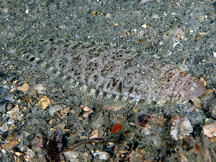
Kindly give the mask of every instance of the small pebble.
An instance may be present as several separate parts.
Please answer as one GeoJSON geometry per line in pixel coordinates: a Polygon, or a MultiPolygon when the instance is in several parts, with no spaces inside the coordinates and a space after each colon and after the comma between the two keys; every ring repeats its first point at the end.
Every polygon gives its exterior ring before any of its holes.
{"type": "Polygon", "coordinates": [[[138,36],[141,37],[144,35],[144,31],[142,30],[138,32],[138,36]]]}
{"type": "Polygon", "coordinates": [[[4,123],[0,128],[1,131],[6,132],[8,130],[8,126],[7,123],[4,123]]]}
{"type": "Polygon", "coordinates": [[[50,116],[54,116],[54,113],[63,109],[62,106],[58,105],[53,105],[55,106],[51,106],[49,109],[49,112],[50,116]]]}
{"type": "Polygon", "coordinates": [[[109,13],[107,13],[106,16],[106,18],[111,18],[111,14],[109,13]]]}
{"type": "Polygon", "coordinates": [[[68,114],[70,110],[70,108],[66,107],[68,108],[64,108],[61,112],[62,119],[63,118],[65,118],[68,114]]]}
{"type": "Polygon", "coordinates": [[[141,4],[145,4],[146,2],[153,1],[151,0],[141,0],[140,3],[141,4]]]}
{"type": "Polygon", "coordinates": [[[61,29],[67,29],[67,26],[66,25],[61,23],[61,25],[60,23],[58,27],[61,29]]]}
{"type": "Polygon", "coordinates": [[[6,105],[7,104],[4,104],[0,105],[0,113],[5,113],[6,111],[5,107],[6,105]]]}
{"type": "Polygon", "coordinates": [[[4,95],[5,93],[5,88],[4,87],[0,87],[0,95],[4,95]]]}
{"type": "Polygon", "coordinates": [[[191,99],[191,100],[197,108],[200,108],[201,107],[201,103],[202,103],[200,99],[198,98],[195,98],[191,99]]]}

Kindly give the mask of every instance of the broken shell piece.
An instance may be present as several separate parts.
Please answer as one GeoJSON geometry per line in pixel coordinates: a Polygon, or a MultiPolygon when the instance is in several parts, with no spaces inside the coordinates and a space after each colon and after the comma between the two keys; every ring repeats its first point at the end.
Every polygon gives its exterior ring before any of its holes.
{"type": "Polygon", "coordinates": [[[204,87],[206,87],[207,84],[204,78],[200,77],[202,78],[199,79],[201,83],[203,86],[204,87]]]}
{"type": "Polygon", "coordinates": [[[81,104],[81,109],[82,107],[83,111],[89,112],[87,111],[94,111],[92,109],[86,106],[82,105],[81,104]]]}
{"type": "Polygon", "coordinates": [[[39,104],[42,109],[46,109],[49,105],[51,102],[51,101],[47,96],[43,96],[40,100],[38,104],[39,104]]]}
{"type": "Polygon", "coordinates": [[[88,116],[94,111],[90,111],[84,114],[83,115],[84,118],[88,118],[88,116]]]}
{"type": "Polygon", "coordinates": [[[19,86],[18,85],[17,90],[26,92],[26,90],[27,92],[30,87],[28,84],[29,83],[24,83],[26,84],[21,85],[23,86],[19,86]]]}
{"type": "Polygon", "coordinates": [[[191,100],[197,108],[200,108],[201,106],[201,100],[198,98],[195,98],[191,99],[191,100]]]}
{"type": "Polygon", "coordinates": [[[43,92],[47,89],[43,87],[43,84],[36,84],[34,87],[35,90],[39,93],[45,93],[43,92]]]}
{"type": "Polygon", "coordinates": [[[204,126],[203,127],[203,134],[209,137],[211,137],[216,136],[216,123],[210,123],[212,124],[208,124],[204,126]]]}
{"type": "Polygon", "coordinates": [[[99,156],[99,159],[102,160],[108,160],[110,157],[109,153],[102,151],[96,150],[96,152],[92,155],[97,156],[99,156]]]}
{"type": "Polygon", "coordinates": [[[24,155],[24,153],[18,152],[13,153],[18,157],[20,157],[24,155]]]}
{"type": "Polygon", "coordinates": [[[182,118],[181,119],[178,115],[174,116],[171,120],[171,129],[170,133],[171,137],[177,141],[178,139],[182,139],[186,136],[193,132],[193,129],[190,122],[186,116],[182,118]]]}
{"type": "Polygon", "coordinates": [[[79,157],[79,153],[74,151],[67,151],[63,152],[64,155],[67,160],[75,162],[79,162],[78,157],[79,157]]]}
{"type": "Polygon", "coordinates": [[[108,146],[106,147],[111,148],[116,145],[112,142],[108,142],[108,146]]]}
{"type": "Polygon", "coordinates": [[[5,143],[1,145],[1,147],[7,150],[11,150],[11,149],[19,144],[17,140],[13,139],[15,140],[11,140],[9,143],[5,143]]]}
{"type": "Polygon", "coordinates": [[[81,107],[83,110],[83,111],[87,112],[83,114],[83,117],[86,118],[90,115],[88,114],[90,114],[94,112],[91,108],[87,107],[88,106],[81,105],[81,107]]]}
{"type": "Polygon", "coordinates": [[[100,136],[99,129],[94,129],[96,130],[93,130],[90,136],[90,139],[99,137],[100,136]]]}
{"type": "Polygon", "coordinates": [[[190,122],[186,116],[184,118],[180,118],[179,129],[179,136],[178,134],[179,138],[183,139],[180,137],[184,137],[183,138],[193,132],[193,129],[190,122]]]}
{"type": "Polygon", "coordinates": [[[207,89],[205,93],[204,92],[204,96],[208,96],[206,95],[211,94],[215,92],[214,88],[212,89],[207,89]]]}
{"type": "Polygon", "coordinates": [[[7,112],[7,115],[8,113],[10,117],[14,119],[16,119],[20,121],[22,120],[23,115],[21,111],[20,110],[19,106],[17,104],[13,109],[7,112]]]}

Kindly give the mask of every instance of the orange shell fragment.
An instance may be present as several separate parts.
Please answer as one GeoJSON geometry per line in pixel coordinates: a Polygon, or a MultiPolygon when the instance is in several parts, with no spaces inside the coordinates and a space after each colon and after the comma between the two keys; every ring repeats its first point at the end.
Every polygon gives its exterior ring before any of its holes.
{"type": "Polygon", "coordinates": [[[120,131],[123,127],[122,124],[118,123],[116,124],[112,127],[110,128],[112,129],[110,129],[112,133],[116,133],[120,131]]]}

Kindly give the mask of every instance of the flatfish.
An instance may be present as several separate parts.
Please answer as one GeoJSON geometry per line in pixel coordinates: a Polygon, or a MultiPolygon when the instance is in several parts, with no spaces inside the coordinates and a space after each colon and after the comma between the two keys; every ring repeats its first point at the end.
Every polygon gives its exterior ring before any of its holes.
{"type": "Polygon", "coordinates": [[[116,47],[109,45],[103,45],[71,41],[58,39],[60,40],[47,39],[49,40],[44,40],[25,42],[24,41],[13,45],[15,49],[11,54],[35,66],[39,67],[49,75],[59,79],[70,88],[84,97],[109,103],[136,103],[142,100],[146,101],[154,101],[158,103],[163,103],[169,101],[172,97],[172,101],[179,101],[188,100],[200,96],[205,93],[206,89],[200,81],[189,73],[171,64],[157,60],[152,56],[136,52],[126,49],[116,47]]]}

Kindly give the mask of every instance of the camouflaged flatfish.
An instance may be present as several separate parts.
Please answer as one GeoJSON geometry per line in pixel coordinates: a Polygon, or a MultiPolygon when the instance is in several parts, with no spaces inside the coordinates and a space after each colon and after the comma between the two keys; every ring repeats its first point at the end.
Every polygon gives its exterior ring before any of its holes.
{"type": "Polygon", "coordinates": [[[163,103],[170,100],[177,101],[188,100],[199,96],[205,93],[206,89],[198,79],[186,72],[171,64],[158,62],[151,56],[112,46],[92,44],[62,40],[50,40],[23,42],[16,45],[13,54],[24,60],[36,66],[38,66],[48,74],[57,78],[68,84],[72,90],[80,93],[86,97],[90,97],[96,100],[100,99],[103,101],[110,101],[114,103],[123,102],[137,102],[141,100],[155,101],[158,103],[163,103]]]}

